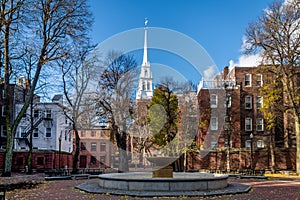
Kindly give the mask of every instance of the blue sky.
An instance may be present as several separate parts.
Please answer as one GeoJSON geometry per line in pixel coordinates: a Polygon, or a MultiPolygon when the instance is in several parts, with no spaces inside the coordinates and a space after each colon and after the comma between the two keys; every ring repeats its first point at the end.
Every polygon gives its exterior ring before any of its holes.
{"type": "MultiPolygon", "coordinates": [[[[88,0],[94,16],[94,24],[91,35],[94,44],[99,44],[115,34],[132,29],[143,27],[145,16],[149,19],[148,27],[160,27],[174,30],[182,33],[192,38],[200,44],[209,54],[219,70],[231,62],[238,63],[241,56],[240,50],[244,33],[250,22],[256,20],[273,0],[88,0]]],[[[169,65],[167,54],[165,61],[155,53],[149,52],[149,58],[150,62],[157,62],[163,64],[169,65]]]]}

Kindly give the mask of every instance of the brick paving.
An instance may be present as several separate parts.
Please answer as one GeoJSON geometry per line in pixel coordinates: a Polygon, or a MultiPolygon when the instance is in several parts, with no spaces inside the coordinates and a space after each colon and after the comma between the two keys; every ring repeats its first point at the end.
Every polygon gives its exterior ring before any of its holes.
{"type": "MultiPolygon", "coordinates": [[[[96,179],[84,180],[68,180],[50,181],[46,181],[41,184],[25,189],[17,189],[10,191],[6,192],[6,200],[35,200],[33,199],[41,200],[45,199],[54,200],[68,200],[101,199],[117,200],[118,199],[154,199],[152,198],[138,198],[126,196],[108,195],[93,194],[84,192],[74,188],[79,184],[87,182],[94,182],[98,180],[96,179]]],[[[300,200],[300,179],[284,178],[286,179],[257,180],[237,179],[230,179],[229,182],[241,183],[245,184],[252,185],[252,189],[250,192],[242,194],[230,195],[216,196],[203,198],[206,199],[230,199],[255,200],[262,199],[266,200],[268,199],[275,200],[279,199],[300,200]]],[[[186,197],[175,197],[171,199],[204,199],[201,197],[192,197],[194,198],[186,197]]],[[[171,198],[169,197],[165,198],[154,198],[157,199],[161,199],[163,200],[171,198]]],[[[3,184],[3,177],[0,180],[3,184]]],[[[15,181],[18,177],[14,177],[15,181]]]]}

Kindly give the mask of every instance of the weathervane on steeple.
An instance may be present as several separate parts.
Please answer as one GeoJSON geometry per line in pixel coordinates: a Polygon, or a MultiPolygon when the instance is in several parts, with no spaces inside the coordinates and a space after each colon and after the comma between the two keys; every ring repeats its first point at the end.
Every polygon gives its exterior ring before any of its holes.
{"type": "Polygon", "coordinates": [[[148,18],[146,17],[144,22],[145,26],[146,28],[148,24],[148,18]]]}

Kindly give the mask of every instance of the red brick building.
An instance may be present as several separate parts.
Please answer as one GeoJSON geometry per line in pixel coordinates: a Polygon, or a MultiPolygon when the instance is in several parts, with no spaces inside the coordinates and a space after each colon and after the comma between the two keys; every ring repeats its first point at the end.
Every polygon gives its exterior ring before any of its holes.
{"type": "Polygon", "coordinates": [[[263,104],[263,97],[260,89],[269,75],[258,71],[259,67],[235,67],[229,71],[228,67],[225,67],[221,75],[216,76],[214,80],[210,81],[202,81],[198,90],[198,97],[200,117],[200,124],[197,142],[201,149],[200,154],[194,154],[189,157],[189,167],[193,169],[226,170],[231,170],[251,169],[256,170],[267,169],[271,169],[272,159],[275,158],[275,170],[295,170],[295,135],[292,130],[291,120],[288,115],[281,113],[275,128],[275,134],[266,129],[264,117],[260,109],[263,104]]]}

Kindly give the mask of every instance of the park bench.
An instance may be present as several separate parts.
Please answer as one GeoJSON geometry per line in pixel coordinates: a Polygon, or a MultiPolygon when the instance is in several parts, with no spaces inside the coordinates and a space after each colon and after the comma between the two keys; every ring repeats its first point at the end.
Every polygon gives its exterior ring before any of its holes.
{"type": "Polygon", "coordinates": [[[89,179],[90,175],[91,174],[75,174],[71,176],[73,180],[74,179],[76,180],[81,179],[89,179]]]}

